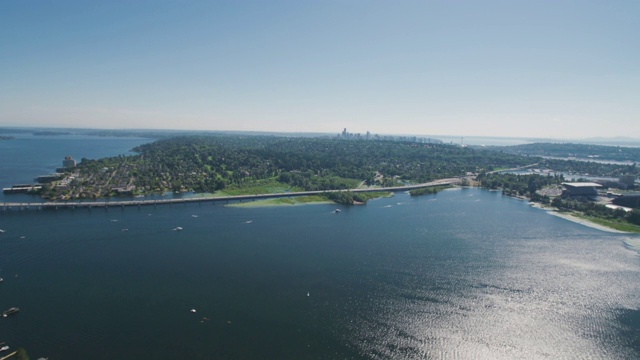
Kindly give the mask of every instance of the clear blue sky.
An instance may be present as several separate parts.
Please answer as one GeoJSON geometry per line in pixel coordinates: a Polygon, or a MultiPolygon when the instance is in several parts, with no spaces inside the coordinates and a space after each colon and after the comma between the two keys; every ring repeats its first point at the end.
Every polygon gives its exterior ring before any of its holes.
{"type": "Polygon", "coordinates": [[[141,128],[326,132],[337,133],[341,131],[401,134],[575,138],[599,136],[624,136],[640,138],[640,1],[485,0],[481,1],[360,1],[356,0],[280,1],[76,1],[58,0],[44,1],[4,0],[0,2],[0,126],[28,125],[33,126],[110,128],[141,128]]]}

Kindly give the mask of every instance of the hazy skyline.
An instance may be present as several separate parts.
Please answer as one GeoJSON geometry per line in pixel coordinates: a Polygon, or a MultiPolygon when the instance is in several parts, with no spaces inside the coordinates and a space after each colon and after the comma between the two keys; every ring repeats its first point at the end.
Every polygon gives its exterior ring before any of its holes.
{"type": "Polygon", "coordinates": [[[338,133],[345,127],[351,132],[401,134],[564,138],[607,137],[622,136],[640,138],[640,43],[640,2],[632,1],[276,1],[33,1],[7,0],[0,2],[0,126],[179,129],[338,133]]]}

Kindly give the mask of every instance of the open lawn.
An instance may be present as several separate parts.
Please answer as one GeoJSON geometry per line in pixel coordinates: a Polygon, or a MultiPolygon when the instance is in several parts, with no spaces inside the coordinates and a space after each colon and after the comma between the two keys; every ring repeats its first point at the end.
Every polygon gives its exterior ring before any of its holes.
{"type": "Polygon", "coordinates": [[[332,203],[332,201],[328,200],[325,197],[317,195],[319,196],[298,196],[286,198],[273,198],[254,201],[248,202],[241,202],[228,204],[227,206],[238,207],[258,207],[279,206],[296,205],[315,204],[328,203],[332,203]]]}

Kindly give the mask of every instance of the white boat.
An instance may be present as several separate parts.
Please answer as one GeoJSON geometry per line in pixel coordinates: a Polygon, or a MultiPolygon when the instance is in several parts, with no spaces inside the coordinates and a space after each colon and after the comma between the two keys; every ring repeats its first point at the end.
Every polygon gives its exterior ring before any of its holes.
{"type": "Polygon", "coordinates": [[[1,347],[0,348],[0,352],[1,352],[5,351],[9,349],[9,346],[3,346],[1,347]]]}
{"type": "Polygon", "coordinates": [[[342,212],[341,211],[341,209],[338,209],[338,208],[333,211],[336,213],[342,212]]]}
{"type": "Polygon", "coordinates": [[[181,227],[177,227],[172,230],[174,231],[180,231],[184,229],[181,227]]]}
{"type": "Polygon", "coordinates": [[[5,233],[5,230],[1,229],[0,228],[0,233],[5,233]]]}
{"type": "Polygon", "coordinates": [[[7,317],[10,315],[14,314],[18,312],[19,312],[19,308],[15,307],[13,307],[9,309],[2,312],[2,316],[6,318],[7,317]]]}

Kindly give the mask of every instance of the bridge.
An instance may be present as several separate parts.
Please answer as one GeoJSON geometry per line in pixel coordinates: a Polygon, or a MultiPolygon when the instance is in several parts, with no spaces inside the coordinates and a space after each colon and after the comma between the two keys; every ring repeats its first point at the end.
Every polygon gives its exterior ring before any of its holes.
{"type": "Polygon", "coordinates": [[[0,210],[5,211],[15,209],[25,210],[28,209],[55,209],[98,208],[109,208],[158,205],[188,203],[246,201],[253,201],[262,199],[288,197],[316,195],[333,192],[344,192],[348,191],[356,193],[373,192],[390,192],[407,191],[420,188],[451,185],[456,185],[461,183],[461,178],[449,178],[421,184],[402,186],[378,188],[333,190],[307,191],[300,192],[257,194],[229,196],[209,197],[199,197],[172,199],[107,201],[68,201],[60,202],[56,201],[44,202],[26,202],[20,203],[10,202],[0,203],[0,210]]]}

